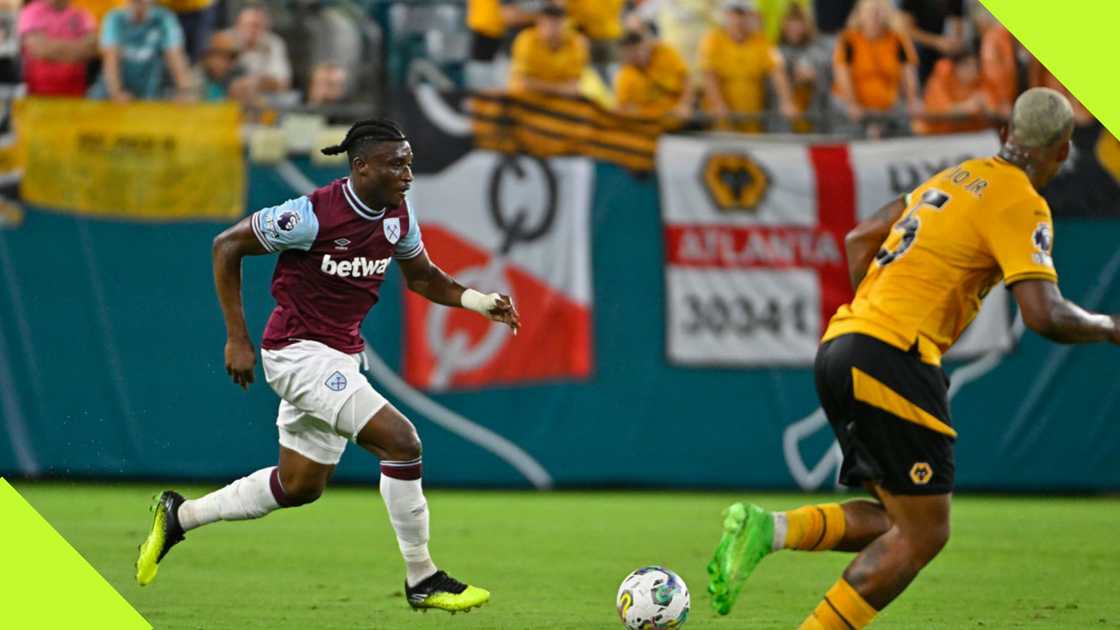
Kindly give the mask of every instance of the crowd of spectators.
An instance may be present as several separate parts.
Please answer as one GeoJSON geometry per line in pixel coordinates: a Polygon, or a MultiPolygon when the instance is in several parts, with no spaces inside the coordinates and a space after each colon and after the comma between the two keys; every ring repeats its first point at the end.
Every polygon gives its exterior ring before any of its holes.
{"type": "Polygon", "coordinates": [[[40,97],[83,97],[121,102],[137,100],[174,100],[182,102],[238,101],[250,112],[302,102],[317,106],[338,101],[345,94],[349,79],[344,68],[328,61],[314,66],[304,86],[293,86],[293,73],[285,41],[273,31],[268,6],[250,1],[238,4],[227,20],[223,20],[227,5],[221,0],[29,0],[0,0],[0,85],[17,86],[28,95],[40,97]]]}
{"type": "MultiPolygon", "coordinates": [[[[466,13],[461,28],[471,37],[462,75],[467,88],[586,97],[626,114],[664,119],[668,126],[748,132],[779,131],[836,133],[874,137],[899,133],[947,133],[984,128],[1006,116],[1017,93],[1034,84],[1064,89],[976,0],[443,0],[466,13]]],[[[300,104],[317,108],[354,96],[355,77],[369,61],[346,38],[319,37],[320,45],[346,41],[344,54],[311,53],[305,37],[282,38],[274,29],[269,8],[258,0],[0,0],[0,85],[21,84],[29,95],[86,97],[116,101],[167,99],[191,102],[233,100],[251,111],[300,104]],[[290,48],[300,65],[293,70],[290,48]]],[[[1088,112],[1074,101],[1079,120],[1092,120],[1088,112]]]]}
{"type": "MultiPolygon", "coordinates": [[[[834,132],[872,137],[896,134],[963,132],[993,126],[1009,113],[1014,97],[1028,86],[1043,85],[1065,90],[976,0],[560,0],[467,0],[467,26],[472,32],[470,87],[501,86],[508,66],[508,90],[585,96],[628,114],[665,118],[675,125],[739,131],[834,132]]],[[[1074,103],[1082,119],[1091,119],[1086,110],[1074,103]]]]}

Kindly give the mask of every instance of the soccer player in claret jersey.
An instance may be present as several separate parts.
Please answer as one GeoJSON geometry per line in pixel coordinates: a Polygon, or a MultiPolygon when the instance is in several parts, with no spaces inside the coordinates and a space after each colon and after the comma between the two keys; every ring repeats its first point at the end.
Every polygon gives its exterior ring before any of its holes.
{"type": "Polygon", "coordinates": [[[997,156],[969,160],[940,172],[903,198],[894,200],[847,235],[846,248],[855,297],[832,317],[816,356],[815,375],[819,398],[844,455],[839,478],[845,485],[865,487],[875,499],[807,506],[774,514],[754,505],[734,504],[724,512],[724,532],[708,569],[713,603],[718,613],[728,614],[750,573],[767,554],[782,549],[856,552],[856,556],[801,627],[805,630],[863,628],[907,586],[947,543],[955,466],[953,446],[957,434],[950,421],[946,379],[939,360],[978,313],[982,298],[1001,278],[1016,298],[1026,327],[1058,343],[1120,342],[1120,317],[1089,313],[1062,297],[1052,259],[1053,229],[1048,203],[1038,193],[1056,174],[1069,153],[1074,118],[1068,101],[1055,91],[1035,87],[1017,99],[997,156]]]}
{"type": "Polygon", "coordinates": [[[241,263],[243,256],[280,253],[271,284],[276,303],[260,343],[265,379],[281,398],[277,421],[280,445],[278,466],[265,467],[205,496],[188,500],[172,490],[163,492],[152,507],[156,517],[136,563],[138,583],[145,586],[155,578],[160,560],[192,529],[215,522],[261,518],[275,509],[304,505],[318,499],[350,439],[380,458],[380,490],[406,566],[405,595],[413,609],[468,610],[488,602],[488,591],[462,583],[436,567],[428,553],[429,515],[421,484],[421,443],[413,424],[379,394],[360,373],[361,322],[378,299],[378,292],[393,258],[398,262],[409,289],[439,304],[464,307],[517,330],[521,319],[508,296],[464,288],[431,262],[421,240],[420,225],[404,195],[412,182],[412,148],[400,128],[386,119],[357,122],[339,145],[322,150],[326,154],[347,153],[351,174],[307,195],[258,211],[221,233],[213,243],[213,265],[216,288],[227,329],[225,367],[235,383],[246,389],[254,380],[255,354],[244,319],[241,297],[241,263]]]}

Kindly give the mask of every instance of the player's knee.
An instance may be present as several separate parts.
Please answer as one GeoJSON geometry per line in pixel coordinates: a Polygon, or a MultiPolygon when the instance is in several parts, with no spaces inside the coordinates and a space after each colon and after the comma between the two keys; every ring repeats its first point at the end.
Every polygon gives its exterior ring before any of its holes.
{"type": "Polygon", "coordinates": [[[385,449],[389,459],[399,461],[406,461],[415,459],[421,456],[422,446],[420,439],[416,430],[411,424],[407,424],[398,431],[395,431],[391,437],[390,444],[387,445],[385,449]]]}
{"type": "Polygon", "coordinates": [[[925,551],[928,558],[927,562],[939,553],[944,548],[948,541],[950,536],[950,526],[948,522],[944,522],[930,527],[925,540],[925,551]]]}
{"type": "Polygon", "coordinates": [[[928,564],[944,547],[948,541],[950,533],[949,523],[928,524],[919,531],[914,532],[907,537],[906,546],[910,562],[916,572],[928,564]]]}
{"type": "Polygon", "coordinates": [[[285,484],[284,491],[289,504],[292,507],[309,504],[315,501],[322,496],[324,489],[324,485],[312,480],[297,479],[291,480],[290,484],[285,484]]]}

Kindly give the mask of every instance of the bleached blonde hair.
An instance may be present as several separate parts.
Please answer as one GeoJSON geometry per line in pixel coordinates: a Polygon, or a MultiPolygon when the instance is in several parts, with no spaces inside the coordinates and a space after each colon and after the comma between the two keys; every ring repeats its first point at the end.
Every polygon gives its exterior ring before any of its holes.
{"type": "Polygon", "coordinates": [[[1036,87],[1027,90],[1016,99],[1011,116],[1010,141],[1016,145],[1026,148],[1040,148],[1049,147],[1064,137],[1074,125],[1073,110],[1067,98],[1059,92],[1050,88],[1036,87]]]}
{"type": "Polygon", "coordinates": [[[884,17],[884,30],[893,31],[900,33],[904,32],[901,15],[895,5],[889,0],[859,0],[849,15],[846,27],[859,30],[866,14],[870,6],[879,6],[884,17]]]}

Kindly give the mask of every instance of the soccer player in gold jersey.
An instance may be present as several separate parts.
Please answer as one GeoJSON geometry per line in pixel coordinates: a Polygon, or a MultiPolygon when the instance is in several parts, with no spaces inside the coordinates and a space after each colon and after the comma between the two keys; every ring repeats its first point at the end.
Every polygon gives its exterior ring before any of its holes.
{"type": "Polygon", "coordinates": [[[857,555],[800,628],[804,630],[849,630],[862,628],[903,591],[947,543],[955,464],[952,447],[956,436],[949,414],[946,378],[939,361],[977,314],[983,297],[1001,278],[1013,293],[1027,328],[1059,343],[1120,342],[1120,317],[1089,313],[1061,296],[1051,255],[1054,235],[1049,207],[1038,191],[1051,181],[1069,154],[1074,115],[1066,98],[1051,89],[1035,88],[1018,97],[1008,126],[1001,131],[1002,148],[996,156],[970,160],[940,172],[903,198],[894,200],[847,235],[845,243],[855,298],[836,312],[824,334],[814,367],[819,398],[844,454],[839,480],[847,485],[865,487],[875,499],[807,506],[774,514],[754,505],[734,504],[724,512],[724,534],[708,567],[713,604],[719,613],[727,615],[750,573],[767,554],[780,549],[853,551],[857,555]]]}

